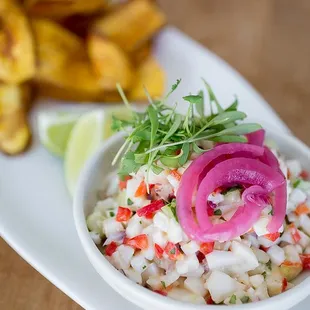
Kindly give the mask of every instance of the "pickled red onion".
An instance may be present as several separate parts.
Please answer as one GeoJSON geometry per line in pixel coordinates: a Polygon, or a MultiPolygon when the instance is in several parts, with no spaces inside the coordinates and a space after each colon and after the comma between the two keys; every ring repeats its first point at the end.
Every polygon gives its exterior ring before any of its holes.
{"type": "Polygon", "coordinates": [[[250,229],[260,215],[262,203],[246,198],[250,190],[255,190],[264,195],[274,192],[275,196],[274,207],[274,215],[268,226],[269,232],[276,232],[280,227],[284,219],[286,207],[286,184],[284,176],[279,170],[279,165],[277,160],[269,149],[254,145],[238,143],[231,143],[229,144],[220,145],[198,157],[183,174],[177,196],[177,212],[180,223],[186,234],[191,238],[201,241],[210,241],[214,240],[225,241],[243,234],[250,229]],[[210,220],[207,210],[207,198],[217,187],[227,187],[235,184],[247,185],[253,185],[246,189],[243,196],[244,206],[239,208],[230,221],[217,225],[213,225],[210,220]],[[197,191],[196,202],[195,208],[197,221],[195,220],[192,208],[192,201],[195,190],[197,191]]]}
{"type": "Polygon", "coordinates": [[[259,146],[263,146],[264,141],[265,137],[265,130],[263,129],[261,129],[254,132],[247,134],[246,133],[247,140],[248,138],[248,143],[251,144],[259,146]]]}

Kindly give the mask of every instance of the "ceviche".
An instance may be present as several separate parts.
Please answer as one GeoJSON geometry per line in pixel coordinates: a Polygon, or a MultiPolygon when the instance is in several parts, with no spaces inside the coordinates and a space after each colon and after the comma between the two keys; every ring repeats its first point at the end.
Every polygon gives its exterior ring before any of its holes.
{"type": "MultiPolygon", "coordinates": [[[[237,98],[226,110],[221,106],[209,85],[204,81],[209,97],[211,115],[205,115],[203,91],[183,97],[183,104],[188,104],[188,110],[185,116],[176,112],[176,106],[172,107],[165,103],[180,83],[179,79],[166,97],[159,101],[151,100],[146,112],[133,112],[131,121],[113,118],[112,129],[126,132],[124,142],[112,164],[120,163],[117,173],[109,175],[94,210],[87,218],[87,224],[92,238],[103,254],[113,266],[133,281],[159,294],[183,301],[202,304],[240,304],[262,300],[281,293],[293,286],[292,282],[304,269],[310,269],[310,184],[308,174],[297,159],[285,158],[274,143],[265,140],[265,132],[259,124],[244,122],[246,115],[238,110],[237,98]]],[[[120,89],[125,104],[130,107],[124,94],[120,89]]]]}

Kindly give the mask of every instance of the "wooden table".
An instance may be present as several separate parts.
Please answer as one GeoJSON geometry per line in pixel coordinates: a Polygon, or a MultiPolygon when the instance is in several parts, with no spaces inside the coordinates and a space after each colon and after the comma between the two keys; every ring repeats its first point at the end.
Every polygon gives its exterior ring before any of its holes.
{"type": "MultiPolygon", "coordinates": [[[[168,0],[159,0],[160,4],[167,15],[170,22],[203,44],[223,58],[247,78],[275,109],[296,135],[310,145],[310,123],[308,119],[310,115],[310,39],[309,35],[310,25],[310,0],[304,0],[168,0]]],[[[82,309],[45,279],[5,244],[4,240],[0,240],[0,309],[9,310],[41,310],[82,309]]]]}

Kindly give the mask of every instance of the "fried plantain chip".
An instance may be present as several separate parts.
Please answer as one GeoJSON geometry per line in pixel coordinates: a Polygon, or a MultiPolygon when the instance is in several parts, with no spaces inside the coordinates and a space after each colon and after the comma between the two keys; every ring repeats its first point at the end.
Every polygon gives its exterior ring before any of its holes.
{"type": "Polygon", "coordinates": [[[47,85],[52,86],[48,89],[58,89],[57,94],[63,94],[67,93],[68,98],[74,98],[79,101],[94,100],[102,93],[102,88],[92,68],[90,63],[82,41],[79,37],[52,21],[39,19],[33,20],[33,26],[37,47],[38,66],[35,78],[38,84],[47,85]]]}
{"type": "Polygon", "coordinates": [[[103,37],[95,34],[89,36],[88,43],[88,52],[95,71],[100,81],[100,83],[104,90],[108,91],[112,91],[116,89],[116,83],[120,83],[124,90],[129,88],[132,82],[133,78],[133,70],[128,57],[126,53],[120,49],[117,45],[103,37]]]}
{"type": "Polygon", "coordinates": [[[129,54],[130,56],[130,57],[135,65],[139,65],[144,61],[151,55],[152,49],[152,41],[150,40],[146,42],[141,46],[134,51],[129,54]]]}
{"type": "Polygon", "coordinates": [[[165,19],[164,15],[155,4],[148,0],[133,0],[123,6],[118,10],[112,12],[108,15],[101,18],[96,21],[91,32],[104,36],[114,42],[124,50],[128,52],[131,52],[135,50],[152,37],[165,23],[165,19]]]}
{"type": "Polygon", "coordinates": [[[39,17],[60,18],[68,16],[75,14],[89,14],[95,12],[104,8],[106,4],[104,0],[25,0],[24,4],[27,10],[30,15],[39,17]]]}
{"type": "Polygon", "coordinates": [[[32,36],[28,22],[23,12],[14,0],[1,0],[0,3],[0,80],[9,83],[19,83],[24,81],[33,77],[35,70],[35,64],[33,44],[32,36]]]}
{"type": "Polygon", "coordinates": [[[26,117],[27,103],[29,96],[29,89],[27,85],[0,84],[0,150],[6,154],[13,155],[23,152],[27,147],[30,141],[30,136],[31,136],[26,117]]]}
{"type": "Polygon", "coordinates": [[[160,97],[163,95],[165,83],[165,75],[163,70],[154,58],[151,55],[147,60],[142,63],[138,69],[135,82],[128,94],[129,99],[136,101],[141,101],[147,99],[144,89],[144,85],[151,97],[160,97]]]}

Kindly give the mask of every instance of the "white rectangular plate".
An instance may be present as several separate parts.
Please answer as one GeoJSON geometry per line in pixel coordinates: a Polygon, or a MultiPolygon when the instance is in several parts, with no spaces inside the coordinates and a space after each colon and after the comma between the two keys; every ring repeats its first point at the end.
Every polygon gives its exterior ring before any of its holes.
{"type": "MultiPolygon", "coordinates": [[[[75,230],[72,214],[71,199],[68,195],[64,182],[61,160],[55,158],[39,145],[36,129],[36,115],[39,110],[73,108],[70,104],[39,105],[33,112],[34,143],[31,149],[26,154],[15,157],[0,157],[0,231],[1,235],[18,253],[36,269],[59,288],[83,307],[87,309],[120,309],[133,310],[138,308],[112,290],[96,272],[87,259],[84,253],[75,230]]],[[[200,77],[204,77],[213,87],[220,101],[227,105],[234,99],[233,95],[238,95],[241,110],[247,112],[250,117],[270,124],[282,131],[289,130],[271,108],[241,76],[224,62],[212,53],[175,29],[168,26],[158,37],[155,50],[155,55],[167,73],[167,86],[173,84],[178,78],[182,78],[182,83],[178,92],[172,99],[197,91],[203,87],[200,77]]],[[[75,106],[75,109],[87,110],[95,106],[75,106]]],[[[306,309],[306,300],[295,309],[306,309]]]]}

